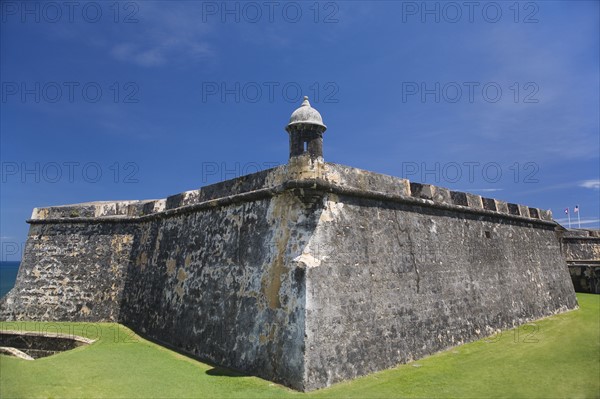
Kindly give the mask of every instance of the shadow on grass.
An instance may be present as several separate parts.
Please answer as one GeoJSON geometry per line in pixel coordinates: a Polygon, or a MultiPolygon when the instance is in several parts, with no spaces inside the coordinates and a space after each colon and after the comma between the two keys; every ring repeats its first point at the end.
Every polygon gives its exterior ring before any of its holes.
{"type": "Polygon", "coordinates": [[[201,362],[213,368],[206,371],[205,374],[210,376],[219,377],[248,377],[252,374],[245,374],[241,371],[237,371],[219,366],[209,359],[183,350],[165,341],[155,338],[140,331],[136,331],[134,327],[123,324],[119,324],[128,328],[140,337],[179,354],[190,359],[201,362]]]}
{"type": "Polygon", "coordinates": [[[210,376],[229,377],[247,377],[247,375],[236,371],[224,368],[218,367],[213,367],[213,368],[206,371],[206,374],[210,376]]]}

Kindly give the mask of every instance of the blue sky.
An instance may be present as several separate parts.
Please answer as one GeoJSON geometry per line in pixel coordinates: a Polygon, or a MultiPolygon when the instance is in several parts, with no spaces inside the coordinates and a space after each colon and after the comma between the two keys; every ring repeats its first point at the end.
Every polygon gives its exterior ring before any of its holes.
{"type": "Polygon", "coordinates": [[[599,36],[599,1],[477,2],[343,1],[327,2],[231,2],[207,1],[67,2],[5,1],[1,2],[1,157],[0,230],[3,260],[15,260],[28,232],[26,221],[34,207],[102,200],[159,198],[287,162],[288,140],[284,127],[291,112],[300,104],[302,95],[308,95],[328,126],[324,143],[325,160],[551,210],[557,220],[566,224],[564,209],[580,205],[582,227],[598,228],[600,216],[599,36]]]}

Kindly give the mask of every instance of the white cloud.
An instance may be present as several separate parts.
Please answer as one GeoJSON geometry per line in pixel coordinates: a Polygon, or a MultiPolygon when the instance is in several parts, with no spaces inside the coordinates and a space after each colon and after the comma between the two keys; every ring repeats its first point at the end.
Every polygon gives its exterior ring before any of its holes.
{"type": "Polygon", "coordinates": [[[198,9],[192,5],[178,5],[170,2],[168,6],[163,3],[144,3],[140,8],[139,21],[135,26],[136,30],[125,36],[127,40],[111,45],[110,54],[118,60],[137,64],[146,67],[153,67],[182,62],[187,63],[194,63],[210,57],[214,55],[207,37],[211,30],[209,26],[201,21],[201,16],[198,9]]]}
{"type": "Polygon", "coordinates": [[[586,180],[580,183],[579,186],[585,188],[593,189],[597,190],[600,189],[600,180],[596,179],[598,180],[586,180]]]}
{"type": "Polygon", "coordinates": [[[483,192],[493,192],[502,191],[505,189],[499,188],[483,188],[479,189],[469,189],[465,191],[483,192]]]}
{"type": "MultiPolygon", "coordinates": [[[[580,224],[583,225],[596,224],[600,223],[600,219],[596,218],[595,219],[591,218],[589,219],[581,219],[580,224]]],[[[567,218],[559,218],[554,220],[564,226],[568,226],[569,219],[567,218]]],[[[574,219],[572,216],[571,221],[571,227],[577,227],[579,223],[579,222],[576,217],[574,219]]]]}
{"type": "MultiPolygon", "coordinates": [[[[214,29],[208,24],[202,22],[201,2],[142,2],[134,16],[137,22],[133,23],[116,23],[94,24],[87,23],[69,24],[57,24],[50,34],[58,40],[78,41],[101,49],[117,60],[134,64],[145,67],[155,67],[169,65],[188,65],[212,59],[215,55],[209,39],[214,29]]],[[[108,8],[105,12],[110,15],[108,8]]]]}

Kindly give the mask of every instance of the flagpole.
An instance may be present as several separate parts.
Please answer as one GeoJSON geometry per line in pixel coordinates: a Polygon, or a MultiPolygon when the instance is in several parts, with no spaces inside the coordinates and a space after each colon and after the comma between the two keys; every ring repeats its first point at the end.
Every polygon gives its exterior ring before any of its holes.
{"type": "Polygon", "coordinates": [[[570,230],[571,227],[571,223],[570,212],[567,212],[568,218],[568,226],[570,230]]]}
{"type": "Polygon", "coordinates": [[[578,206],[578,213],[577,211],[578,219],[578,228],[581,229],[580,218],[580,209],[578,206]]]}

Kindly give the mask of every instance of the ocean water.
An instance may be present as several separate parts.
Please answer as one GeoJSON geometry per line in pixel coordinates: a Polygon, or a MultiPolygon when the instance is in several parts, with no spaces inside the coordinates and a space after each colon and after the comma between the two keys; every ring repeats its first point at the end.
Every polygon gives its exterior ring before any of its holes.
{"type": "Polygon", "coordinates": [[[0,298],[2,297],[12,289],[15,283],[20,262],[16,261],[16,262],[1,261],[0,264],[0,298]]]}

